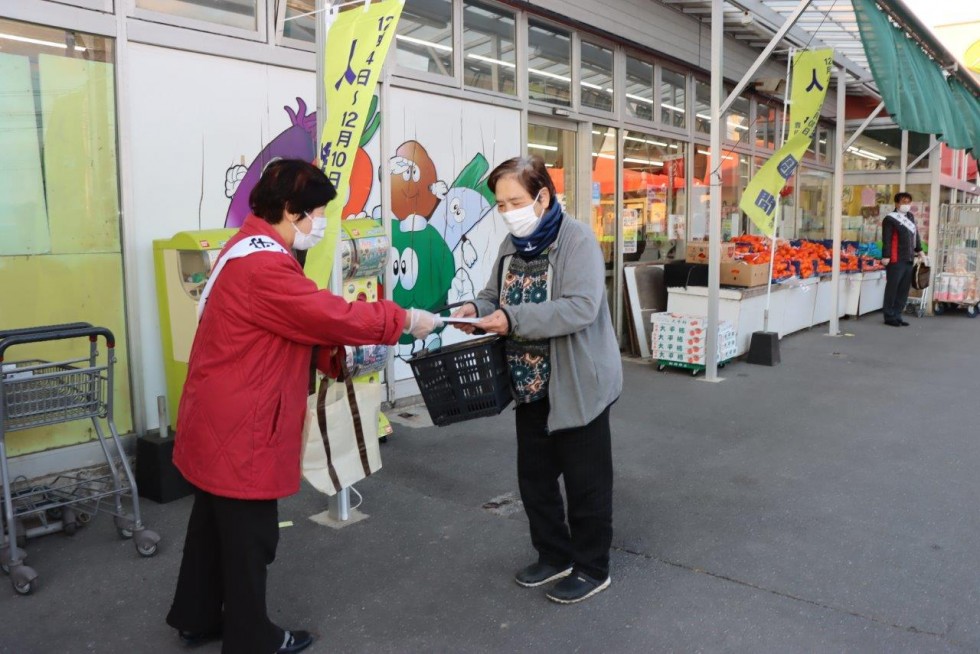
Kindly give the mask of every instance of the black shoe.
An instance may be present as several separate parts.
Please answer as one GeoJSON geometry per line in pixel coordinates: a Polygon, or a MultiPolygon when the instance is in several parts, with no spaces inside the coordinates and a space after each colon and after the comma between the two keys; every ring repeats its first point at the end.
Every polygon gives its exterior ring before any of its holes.
{"type": "Polygon", "coordinates": [[[910,323],[903,320],[900,320],[899,323],[900,326],[910,326],[910,323]]]}
{"type": "Polygon", "coordinates": [[[572,572],[572,565],[570,564],[564,567],[559,567],[541,563],[534,563],[519,571],[515,576],[516,583],[526,588],[536,587],[567,576],[572,572]]]}
{"type": "Polygon", "coordinates": [[[885,320],[884,323],[886,325],[895,327],[899,327],[903,324],[900,321],[896,320],[885,320]]]}
{"type": "Polygon", "coordinates": [[[277,650],[276,654],[292,654],[304,650],[312,644],[314,640],[313,636],[309,632],[303,631],[285,631],[284,640],[283,645],[277,650]]]}
{"type": "Polygon", "coordinates": [[[178,630],[178,635],[180,640],[185,647],[196,647],[222,638],[222,631],[206,632],[191,632],[178,630]]]}
{"type": "Polygon", "coordinates": [[[578,571],[559,582],[547,594],[548,599],[561,604],[573,604],[584,600],[596,594],[609,587],[611,583],[611,577],[607,576],[603,581],[596,580],[578,571]]]}

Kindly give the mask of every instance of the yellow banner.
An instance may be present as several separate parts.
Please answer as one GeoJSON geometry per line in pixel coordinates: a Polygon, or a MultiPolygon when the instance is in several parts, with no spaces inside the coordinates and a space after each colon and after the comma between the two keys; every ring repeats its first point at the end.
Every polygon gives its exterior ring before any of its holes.
{"type": "Polygon", "coordinates": [[[775,234],[775,213],[779,195],[789,179],[796,173],[799,163],[811,144],[829,84],[834,52],[829,49],[814,51],[803,51],[794,56],[793,77],[790,99],[791,103],[789,137],[785,143],[754,176],[743,193],[739,209],[747,215],[761,232],[770,237],[775,234]]]}
{"type": "Polygon", "coordinates": [[[341,214],[349,192],[350,176],[361,137],[367,123],[370,104],[404,4],[404,0],[386,0],[371,3],[367,9],[356,7],[327,18],[327,33],[322,70],[324,75],[325,101],[321,110],[326,112],[320,139],[320,166],[337,189],[338,197],[326,208],[327,228],[323,240],[308,252],[305,267],[306,273],[321,289],[328,286],[340,233],[341,214]]]}

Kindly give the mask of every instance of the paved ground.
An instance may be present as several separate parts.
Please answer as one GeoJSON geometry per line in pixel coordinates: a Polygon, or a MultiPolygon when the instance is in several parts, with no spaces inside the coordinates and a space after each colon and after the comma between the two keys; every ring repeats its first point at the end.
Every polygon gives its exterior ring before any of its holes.
{"type": "MultiPolygon", "coordinates": [[[[280,625],[311,628],[321,636],[311,652],[980,652],[980,573],[977,566],[980,439],[977,435],[980,322],[957,316],[915,320],[909,329],[888,328],[875,315],[842,324],[853,336],[832,339],[815,330],[782,341],[783,364],[773,369],[738,363],[725,369],[726,382],[709,385],[679,371],[658,372],[648,363],[626,362],[626,391],[613,412],[616,479],[613,583],[610,590],[581,605],[566,607],[547,602],[543,590],[524,590],[512,582],[511,573],[532,558],[523,514],[505,500],[516,495],[513,414],[440,429],[399,429],[382,450],[385,468],[359,485],[369,519],[336,532],[306,519],[326,507],[322,498],[307,490],[281,503],[280,516],[296,525],[283,530],[278,560],[271,569],[270,610],[280,625]],[[502,497],[505,504],[492,512],[483,505],[502,497]]],[[[155,559],[141,559],[101,515],[71,540],[59,533],[29,543],[31,562],[42,573],[43,587],[28,598],[0,586],[0,652],[59,652],[163,653],[183,651],[163,621],[175,580],[189,500],[162,506],[145,503],[146,520],[167,538],[155,559]]]]}

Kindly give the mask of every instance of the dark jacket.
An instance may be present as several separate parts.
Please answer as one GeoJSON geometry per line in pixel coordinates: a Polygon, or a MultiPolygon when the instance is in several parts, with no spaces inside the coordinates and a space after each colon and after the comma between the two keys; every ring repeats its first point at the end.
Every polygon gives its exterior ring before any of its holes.
{"type": "MultiPolygon", "coordinates": [[[[918,230],[913,234],[900,223],[893,215],[898,212],[892,212],[885,217],[882,222],[882,256],[891,260],[892,263],[912,263],[916,253],[922,252],[921,241],[918,230]]],[[[909,212],[906,217],[915,224],[916,220],[913,214],[909,212]]]]}

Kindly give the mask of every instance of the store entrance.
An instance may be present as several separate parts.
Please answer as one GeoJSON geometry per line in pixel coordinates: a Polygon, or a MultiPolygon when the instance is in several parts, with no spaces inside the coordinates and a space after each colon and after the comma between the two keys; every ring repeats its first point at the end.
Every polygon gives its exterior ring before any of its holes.
{"type": "Polygon", "coordinates": [[[545,162],[556,188],[558,198],[567,213],[578,217],[576,202],[577,165],[576,148],[578,125],[570,121],[557,121],[546,117],[530,116],[528,122],[528,130],[527,149],[529,154],[540,156],[545,162]]]}

